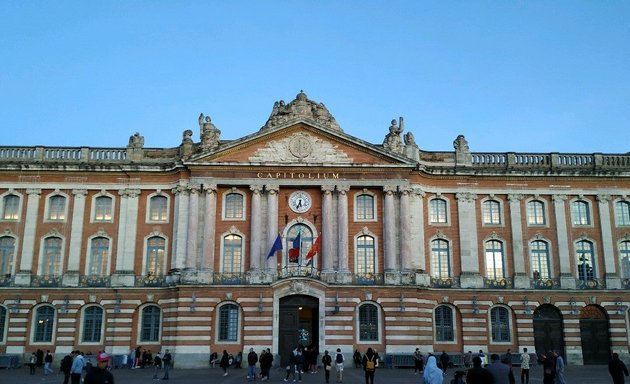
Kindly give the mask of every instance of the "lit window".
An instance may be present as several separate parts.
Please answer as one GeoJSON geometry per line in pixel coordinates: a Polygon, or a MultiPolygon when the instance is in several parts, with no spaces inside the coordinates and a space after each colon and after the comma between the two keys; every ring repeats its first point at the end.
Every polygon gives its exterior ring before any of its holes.
{"type": "Polygon", "coordinates": [[[150,305],[142,308],[141,330],[140,341],[145,342],[158,342],[160,333],[160,321],[161,317],[160,308],[154,305],[150,305]]]}
{"type": "Polygon", "coordinates": [[[430,223],[447,223],[447,204],[446,200],[437,198],[430,200],[429,211],[429,219],[430,223]]]}
{"type": "Polygon", "coordinates": [[[374,197],[370,195],[366,194],[362,194],[357,196],[356,201],[356,210],[357,220],[372,220],[375,218],[374,209],[374,197]]]}
{"type": "Polygon", "coordinates": [[[53,331],[55,316],[55,312],[53,306],[41,306],[36,310],[35,319],[35,328],[33,341],[41,343],[44,342],[52,342],[53,331]]]}
{"type": "Polygon", "coordinates": [[[527,217],[528,225],[545,225],[546,223],[544,204],[542,201],[536,200],[532,200],[527,203],[527,217]]]}
{"type": "Polygon", "coordinates": [[[572,215],[572,219],[573,225],[591,225],[590,216],[589,204],[584,201],[574,201],[571,206],[572,215]]]}
{"type": "Polygon", "coordinates": [[[41,275],[46,278],[53,277],[57,277],[61,275],[62,259],[62,239],[58,237],[49,237],[44,240],[44,246],[43,255],[41,263],[41,275]]]}
{"type": "Polygon", "coordinates": [[[13,265],[15,250],[15,238],[7,236],[2,236],[4,237],[0,237],[0,275],[8,275],[12,274],[13,269],[13,265]]]}
{"type": "Polygon", "coordinates": [[[549,250],[548,243],[540,240],[530,242],[530,247],[531,267],[534,277],[537,278],[547,279],[551,277],[549,254],[549,250]]]}
{"type": "Polygon", "coordinates": [[[493,279],[503,279],[504,277],[503,244],[501,241],[492,240],[485,243],[486,248],[485,250],[486,272],[486,277],[493,279]]]}
{"type": "Polygon", "coordinates": [[[595,277],[594,252],[593,245],[590,241],[583,240],[576,242],[576,263],[578,270],[578,279],[582,281],[593,280],[595,277]]]}
{"type": "Polygon", "coordinates": [[[447,240],[438,239],[431,241],[431,276],[438,278],[447,278],[451,276],[450,257],[450,253],[449,244],[447,240]]]}
{"type": "Polygon", "coordinates": [[[50,197],[49,201],[49,205],[48,220],[55,221],[60,221],[65,220],[65,216],[66,198],[63,196],[58,195],[50,197]]]}
{"type": "Polygon", "coordinates": [[[149,217],[151,221],[158,222],[166,222],[168,218],[167,216],[168,212],[167,204],[168,200],[166,196],[155,196],[151,197],[150,202],[150,213],[149,217]]]}
{"type": "Polygon", "coordinates": [[[96,276],[104,276],[108,274],[107,271],[109,250],[109,246],[110,240],[104,237],[97,237],[91,240],[91,248],[90,257],[88,262],[88,266],[87,275],[96,276]]]}
{"type": "Polygon", "coordinates": [[[615,203],[615,210],[616,222],[618,226],[630,226],[630,202],[624,201],[619,201],[615,203]]]}
{"type": "Polygon", "coordinates": [[[19,204],[20,198],[16,195],[11,194],[4,196],[3,200],[2,211],[2,220],[18,220],[19,217],[18,212],[19,208],[19,204]]]}
{"type": "Polygon", "coordinates": [[[157,236],[153,236],[147,240],[147,252],[146,269],[147,275],[152,276],[159,276],[163,275],[163,270],[165,262],[165,257],[166,243],[164,238],[157,236]]]}
{"type": "Polygon", "coordinates": [[[228,193],[225,198],[225,211],[224,215],[225,219],[242,219],[244,215],[244,205],[243,196],[238,193],[228,193]]]}
{"type": "Polygon", "coordinates": [[[101,335],[103,320],[103,311],[101,307],[95,306],[90,306],[85,309],[83,319],[83,334],[82,341],[88,343],[99,343],[101,340],[101,335]]]}
{"type": "Polygon", "coordinates": [[[226,342],[238,342],[238,323],[239,325],[238,307],[233,304],[226,304],[220,307],[219,314],[219,331],[218,340],[226,342]]]}
{"type": "Polygon", "coordinates": [[[510,342],[510,331],[509,312],[506,308],[502,307],[495,307],[491,309],[491,312],[492,342],[510,342]]]}
{"type": "Polygon", "coordinates": [[[376,272],[375,242],[373,236],[363,235],[358,237],[357,238],[357,274],[372,274],[376,272]]]}
{"type": "Polygon", "coordinates": [[[500,211],[500,203],[495,200],[488,200],[483,202],[482,209],[482,215],[484,224],[496,225],[501,224],[500,211]]]}
{"type": "Polygon", "coordinates": [[[451,307],[443,305],[439,305],[435,310],[435,321],[436,341],[441,342],[450,342],[454,341],[454,332],[453,311],[451,307]]]}
{"type": "Polygon", "coordinates": [[[378,341],[379,330],[378,317],[378,309],[375,305],[371,304],[364,304],[359,307],[359,341],[378,341]]]}
{"type": "Polygon", "coordinates": [[[112,204],[113,198],[106,196],[100,196],[95,199],[94,221],[101,222],[108,222],[112,221],[112,204]]]}
{"type": "Polygon", "coordinates": [[[242,236],[231,234],[224,237],[223,242],[223,273],[237,273],[241,272],[242,256],[243,245],[242,236]]]}

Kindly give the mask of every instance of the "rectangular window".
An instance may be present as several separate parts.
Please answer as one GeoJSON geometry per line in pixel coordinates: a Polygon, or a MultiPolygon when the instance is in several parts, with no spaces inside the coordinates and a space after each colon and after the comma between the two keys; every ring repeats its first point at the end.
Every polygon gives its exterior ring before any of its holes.
{"type": "Polygon", "coordinates": [[[243,195],[236,193],[231,193],[226,196],[225,201],[225,211],[224,215],[225,219],[242,219],[244,215],[244,210],[243,195]]]}
{"type": "Polygon", "coordinates": [[[630,202],[623,201],[615,202],[615,210],[616,222],[618,226],[630,226],[630,202]]]}
{"type": "Polygon", "coordinates": [[[146,264],[147,274],[153,276],[160,276],[163,274],[163,270],[165,254],[165,240],[160,237],[155,236],[148,239],[147,246],[147,262],[146,264]]]}
{"type": "Polygon", "coordinates": [[[430,201],[429,209],[430,207],[429,218],[431,223],[447,223],[447,204],[445,200],[441,199],[434,199],[430,201]]]}
{"type": "Polygon", "coordinates": [[[168,211],[167,206],[168,199],[164,196],[153,196],[150,200],[150,213],[149,217],[151,221],[158,222],[166,222],[168,218],[167,215],[168,211]]]}
{"type": "Polygon", "coordinates": [[[219,327],[219,341],[225,341],[234,342],[238,341],[238,309],[235,305],[231,304],[227,304],[222,306],[220,310],[219,327]]]}
{"type": "Polygon", "coordinates": [[[224,237],[223,264],[223,273],[237,273],[241,272],[242,254],[242,238],[237,235],[228,235],[224,237]]]}
{"type": "Polygon", "coordinates": [[[3,205],[2,220],[18,220],[19,197],[15,195],[8,195],[3,198],[3,205]]]}
{"type": "Polygon", "coordinates": [[[498,307],[491,310],[492,337],[492,342],[510,342],[510,337],[509,314],[507,308],[498,307]]]}
{"type": "Polygon", "coordinates": [[[486,263],[486,276],[491,279],[504,279],[503,252],[502,242],[492,240],[487,242],[486,243],[485,259],[486,263]]]}
{"type": "Polygon", "coordinates": [[[83,335],[82,342],[93,343],[97,343],[101,341],[101,333],[103,316],[103,312],[101,308],[95,306],[91,306],[85,310],[84,314],[83,335]]]}
{"type": "Polygon", "coordinates": [[[141,335],[141,341],[146,342],[159,342],[160,326],[160,309],[156,306],[147,306],[142,310],[141,335]]]}
{"type": "Polygon", "coordinates": [[[41,265],[41,275],[47,278],[50,277],[56,277],[60,276],[61,272],[61,264],[62,258],[61,256],[62,242],[61,238],[51,237],[44,240],[44,252],[41,265]]]}
{"type": "Polygon", "coordinates": [[[357,273],[365,275],[375,273],[375,255],[374,238],[370,236],[359,236],[357,239],[357,273]]]}
{"type": "Polygon", "coordinates": [[[373,220],[375,216],[374,213],[374,198],[369,195],[363,194],[358,196],[356,201],[357,205],[356,210],[357,216],[357,220],[373,220]]]}
{"type": "Polygon", "coordinates": [[[436,333],[436,340],[440,342],[449,342],[454,341],[453,312],[452,314],[452,308],[442,305],[437,307],[435,311],[436,333]]]}
{"type": "Polygon", "coordinates": [[[572,217],[573,225],[579,226],[584,225],[591,225],[590,219],[589,204],[583,201],[576,201],[571,204],[572,217]]]}
{"type": "Polygon", "coordinates": [[[8,236],[0,237],[0,275],[10,275],[13,271],[13,264],[15,248],[15,239],[8,236]]]}
{"type": "Polygon", "coordinates": [[[378,313],[377,309],[374,305],[370,304],[363,304],[359,309],[359,335],[360,341],[378,341],[378,313]]]}
{"type": "Polygon", "coordinates": [[[497,225],[501,224],[500,215],[500,203],[497,201],[490,200],[483,202],[482,209],[483,210],[482,215],[483,223],[491,225],[497,225]]]}
{"type": "Polygon", "coordinates": [[[530,201],[527,205],[527,215],[528,225],[544,225],[546,224],[544,208],[544,203],[540,201],[530,201]]]}
{"type": "Polygon", "coordinates": [[[49,201],[49,209],[48,220],[55,221],[61,221],[65,220],[65,212],[66,198],[63,196],[52,196],[49,201]]]}
{"type": "Polygon", "coordinates": [[[99,237],[93,239],[91,243],[91,252],[89,261],[87,274],[93,276],[103,276],[107,275],[107,270],[109,250],[109,239],[103,237],[99,237]]]}
{"type": "Polygon", "coordinates": [[[34,338],[34,342],[51,342],[52,338],[54,321],[54,309],[49,306],[43,306],[38,308],[36,312],[34,338]]]}
{"type": "Polygon", "coordinates": [[[449,244],[447,241],[438,239],[431,242],[431,276],[438,278],[446,278],[450,277],[450,255],[449,244]]]}
{"type": "Polygon", "coordinates": [[[100,196],[95,199],[94,221],[99,222],[108,222],[112,221],[112,198],[105,196],[100,196]]]}

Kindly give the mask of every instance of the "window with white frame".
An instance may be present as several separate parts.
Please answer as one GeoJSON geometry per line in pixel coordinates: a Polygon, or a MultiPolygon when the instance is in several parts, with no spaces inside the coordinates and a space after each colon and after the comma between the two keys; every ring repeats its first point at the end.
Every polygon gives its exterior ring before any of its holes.
{"type": "Polygon", "coordinates": [[[571,206],[572,220],[573,225],[578,226],[587,225],[591,224],[589,203],[585,201],[581,200],[577,200],[572,202],[571,206]]]}
{"type": "Polygon", "coordinates": [[[113,199],[108,196],[97,196],[94,200],[94,222],[111,222],[113,219],[113,199]]]}
{"type": "Polygon", "coordinates": [[[501,225],[501,214],[500,210],[501,206],[499,201],[495,200],[486,200],[482,202],[482,219],[484,224],[489,225],[501,225]]]}
{"type": "Polygon", "coordinates": [[[356,238],[356,245],[357,253],[356,257],[357,261],[357,273],[361,275],[365,275],[374,274],[376,271],[376,263],[375,242],[374,237],[367,235],[361,235],[356,238]]]}
{"type": "Polygon", "coordinates": [[[20,197],[14,194],[8,194],[3,197],[2,206],[2,220],[13,221],[17,221],[19,218],[19,213],[20,197]]]}
{"type": "Polygon", "coordinates": [[[5,342],[5,338],[7,321],[7,311],[5,307],[0,305],[0,343],[4,343],[5,342]]]}
{"type": "Polygon", "coordinates": [[[146,272],[148,276],[160,276],[164,274],[164,270],[166,249],[166,241],[163,237],[159,236],[153,236],[147,239],[146,262],[146,272]]]}
{"type": "Polygon", "coordinates": [[[510,323],[509,312],[507,308],[499,306],[492,308],[490,312],[491,321],[492,337],[492,342],[510,342],[511,340],[510,323]]]}
{"type": "Polygon", "coordinates": [[[617,226],[630,226],[630,202],[626,201],[617,201],[615,204],[615,215],[617,226]]]}
{"type": "Polygon", "coordinates": [[[431,276],[437,278],[447,278],[451,276],[450,249],[449,242],[445,240],[441,239],[436,239],[431,241],[431,276]]]}
{"type": "Polygon", "coordinates": [[[143,308],[141,312],[141,319],[140,342],[159,342],[160,337],[161,317],[161,311],[159,307],[154,305],[148,305],[143,308]]]}
{"type": "Polygon", "coordinates": [[[44,243],[43,252],[40,264],[40,274],[46,278],[60,276],[62,271],[62,246],[63,242],[60,237],[52,236],[44,239],[44,243]]]}
{"type": "Polygon", "coordinates": [[[161,195],[155,195],[150,198],[149,203],[149,220],[152,222],[168,222],[168,197],[161,195]]]}
{"type": "Polygon", "coordinates": [[[375,203],[374,196],[369,194],[363,193],[357,195],[355,200],[356,204],[355,212],[357,221],[372,221],[376,218],[375,211],[375,203]]]}
{"type": "Polygon", "coordinates": [[[445,305],[440,305],[435,308],[434,314],[435,318],[435,336],[437,342],[452,342],[455,340],[454,323],[453,309],[449,306],[445,305]]]}
{"type": "Polygon", "coordinates": [[[15,258],[15,238],[8,236],[2,236],[0,239],[0,275],[5,276],[13,274],[13,265],[15,258]]]}
{"type": "Polygon", "coordinates": [[[621,277],[626,279],[630,278],[630,241],[625,240],[618,243],[618,247],[621,267],[622,276],[621,277]]]}
{"type": "Polygon", "coordinates": [[[54,195],[49,198],[48,215],[48,221],[64,221],[66,218],[66,197],[59,195],[54,195]]]}
{"type": "Polygon", "coordinates": [[[83,318],[82,341],[85,343],[101,343],[101,338],[103,322],[103,310],[101,307],[94,305],[85,308],[83,312],[83,318]]]}
{"type": "Polygon", "coordinates": [[[595,268],[594,247],[592,242],[585,240],[581,240],[575,243],[575,251],[576,263],[578,275],[578,279],[582,281],[591,280],[595,279],[596,273],[595,268]]]}
{"type": "Polygon", "coordinates": [[[543,201],[537,200],[532,200],[527,203],[527,221],[528,225],[532,226],[537,225],[546,225],[545,205],[543,201]]]}
{"type": "Polygon", "coordinates": [[[219,310],[218,329],[218,341],[223,342],[238,342],[239,317],[239,308],[234,304],[229,303],[221,306],[219,310]]]}
{"type": "Polygon", "coordinates": [[[363,342],[368,341],[379,341],[379,327],[378,308],[375,304],[365,303],[359,307],[359,340],[363,342]]]}
{"type": "Polygon", "coordinates": [[[551,269],[550,262],[549,245],[546,241],[540,240],[536,240],[531,242],[529,247],[531,262],[531,267],[532,273],[534,278],[547,279],[551,277],[551,269]]]}
{"type": "Polygon", "coordinates": [[[447,201],[441,198],[435,198],[429,201],[429,222],[433,224],[444,224],[448,222],[447,209],[447,201]]]}
{"type": "Polygon", "coordinates": [[[496,240],[485,241],[485,252],[486,274],[487,278],[499,280],[505,278],[504,257],[504,251],[503,242],[496,240]]]}
{"type": "Polygon", "coordinates": [[[33,338],[34,343],[48,343],[52,342],[54,328],[55,316],[55,311],[53,307],[49,305],[42,305],[35,310],[35,316],[33,338]]]}
{"type": "Polygon", "coordinates": [[[100,277],[108,275],[108,266],[110,247],[110,240],[105,237],[96,237],[90,240],[90,256],[88,260],[87,271],[87,275],[100,277]]]}
{"type": "Polygon", "coordinates": [[[298,266],[306,265],[308,262],[306,256],[314,244],[313,233],[309,226],[302,224],[296,224],[291,226],[287,232],[286,242],[285,245],[287,250],[286,254],[285,265],[298,266]]]}
{"type": "Polygon", "coordinates": [[[229,234],[223,237],[223,252],[222,273],[237,273],[241,272],[242,259],[243,253],[243,240],[241,236],[236,234],[229,234]]]}
{"type": "Polygon", "coordinates": [[[224,219],[229,220],[239,220],[244,218],[244,198],[242,194],[234,192],[225,195],[224,202],[224,219]]]}

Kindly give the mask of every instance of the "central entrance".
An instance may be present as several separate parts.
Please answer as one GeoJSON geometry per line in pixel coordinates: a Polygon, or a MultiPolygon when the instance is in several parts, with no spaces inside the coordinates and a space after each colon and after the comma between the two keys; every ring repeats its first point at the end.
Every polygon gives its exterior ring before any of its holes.
{"type": "Polygon", "coordinates": [[[318,324],[319,314],[319,300],[313,297],[304,295],[291,295],[280,299],[279,306],[279,342],[278,349],[280,356],[281,366],[287,366],[289,358],[289,353],[299,346],[320,347],[316,345],[319,339],[319,328],[318,324]]]}

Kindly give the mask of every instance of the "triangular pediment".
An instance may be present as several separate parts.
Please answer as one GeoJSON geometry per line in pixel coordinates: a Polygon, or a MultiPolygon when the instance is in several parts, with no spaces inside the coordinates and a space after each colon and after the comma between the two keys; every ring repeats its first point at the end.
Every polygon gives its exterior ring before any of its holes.
{"type": "Polygon", "coordinates": [[[279,127],[272,130],[262,130],[254,134],[224,144],[206,153],[201,153],[188,161],[196,164],[205,163],[222,164],[263,165],[296,165],[371,166],[401,165],[408,164],[413,167],[415,162],[397,154],[389,153],[380,146],[371,144],[342,132],[312,125],[307,122],[299,121],[287,126],[279,127]]]}

